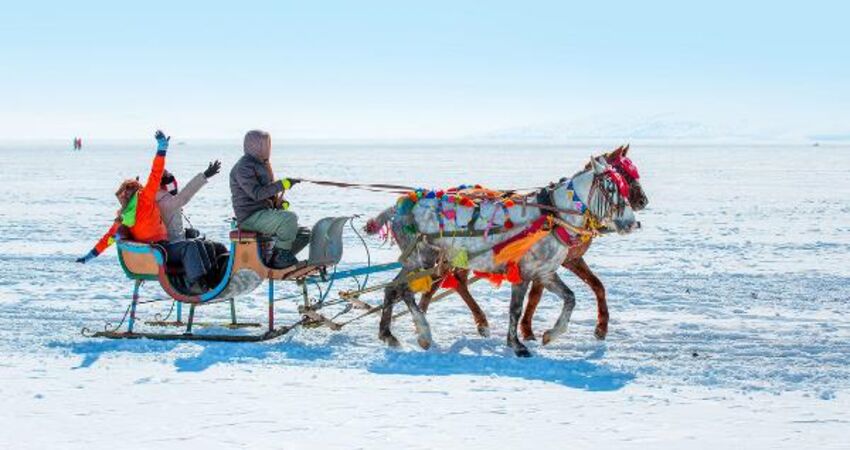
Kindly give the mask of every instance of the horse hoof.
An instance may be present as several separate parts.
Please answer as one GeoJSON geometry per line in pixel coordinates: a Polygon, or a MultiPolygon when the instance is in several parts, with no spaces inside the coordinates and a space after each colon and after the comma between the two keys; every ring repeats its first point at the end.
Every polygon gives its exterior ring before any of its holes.
{"type": "Polygon", "coordinates": [[[429,339],[419,338],[417,339],[418,343],[423,350],[427,350],[431,347],[432,343],[429,339]]]}
{"type": "Polygon", "coordinates": [[[386,336],[382,336],[381,339],[387,346],[394,348],[400,347],[400,342],[392,335],[388,335],[386,336]]]}
{"type": "Polygon", "coordinates": [[[551,332],[547,330],[547,331],[543,333],[542,342],[543,346],[547,345],[552,342],[555,338],[551,332]]]}
{"type": "Polygon", "coordinates": [[[601,340],[605,340],[607,335],[607,327],[596,326],[594,333],[596,339],[601,340]]]}
{"type": "Polygon", "coordinates": [[[526,347],[522,346],[523,347],[517,347],[513,350],[515,350],[515,356],[523,358],[527,358],[532,356],[531,353],[526,347]]]}
{"type": "Polygon", "coordinates": [[[478,333],[481,337],[488,338],[490,337],[490,331],[489,326],[485,325],[481,325],[483,326],[478,326],[477,329],[478,333]]]}

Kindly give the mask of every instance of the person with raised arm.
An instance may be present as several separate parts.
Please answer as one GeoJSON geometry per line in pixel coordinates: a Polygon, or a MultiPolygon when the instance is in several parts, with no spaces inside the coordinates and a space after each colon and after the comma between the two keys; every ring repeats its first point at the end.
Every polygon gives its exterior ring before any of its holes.
{"type": "Polygon", "coordinates": [[[217,160],[210,162],[207,169],[197,174],[180,190],[177,179],[170,171],[165,170],[160,182],[160,188],[157,192],[156,199],[162,219],[166,227],[169,243],[176,243],[182,241],[199,241],[203,246],[203,251],[200,252],[205,266],[210,265],[206,279],[207,287],[213,287],[219,281],[226,266],[228,251],[223,244],[209,240],[200,236],[200,232],[193,228],[184,228],[183,217],[183,209],[208,181],[211,178],[220,172],[221,162],[217,160]]]}
{"type": "Polygon", "coordinates": [[[120,233],[122,238],[144,243],[157,244],[166,249],[166,258],[171,261],[179,261],[185,269],[187,281],[195,292],[206,288],[204,278],[210,268],[209,259],[203,257],[203,244],[191,241],[183,241],[172,243],[168,242],[168,231],[162,219],[156,198],[165,170],[166,155],[170,139],[159,129],[155,134],[157,149],[147,181],[143,186],[137,178],[123,181],[116,193],[120,206],[112,225],[109,229],[86,255],[77,259],[78,263],[85,263],[98,256],[112,244],[120,233]]]}

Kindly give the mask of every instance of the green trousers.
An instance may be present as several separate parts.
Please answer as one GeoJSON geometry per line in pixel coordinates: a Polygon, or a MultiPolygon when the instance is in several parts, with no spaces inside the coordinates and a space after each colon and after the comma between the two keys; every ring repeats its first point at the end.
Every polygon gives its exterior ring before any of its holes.
{"type": "Polygon", "coordinates": [[[293,245],[298,231],[298,220],[297,215],[289,211],[268,209],[257,211],[239,224],[239,228],[244,230],[257,232],[271,236],[275,239],[275,247],[284,250],[292,250],[293,245]]]}

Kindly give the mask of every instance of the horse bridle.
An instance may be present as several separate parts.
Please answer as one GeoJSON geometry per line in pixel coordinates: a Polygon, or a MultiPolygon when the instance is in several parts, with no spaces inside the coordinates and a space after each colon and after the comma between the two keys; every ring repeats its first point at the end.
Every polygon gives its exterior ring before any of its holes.
{"type": "Polygon", "coordinates": [[[595,201],[605,213],[599,217],[601,223],[604,223],[614,218],[622,215],[628,201],[628,191],[624,193],[621,184],[625,182],[620,174],[613,168],[609,166],[601,173],[594,173],[593,179],[588,196],[587,207],[591,212],[596,213],[602,211],[592,211],[595,201]],[[615,190],[611,191],[602,186],[606,177],[611,178],[615,190]],[[615,202],[612,197],[619,193],[619,201],[615,202]],[[600,191],[610,194],[611,195],[603,195],[600,191]],[[616,177],[621,177],[620,181],[616,181],[616,177]]]}

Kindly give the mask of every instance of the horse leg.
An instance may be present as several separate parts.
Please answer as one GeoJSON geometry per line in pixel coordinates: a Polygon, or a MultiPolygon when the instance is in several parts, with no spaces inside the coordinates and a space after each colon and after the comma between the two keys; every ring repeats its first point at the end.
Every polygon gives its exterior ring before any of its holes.
{"type": "Polygon", "coordinates": [[[596,297],[598,313],[597,324],[594,333],[597,339],[604,340],[607,336],[609,316],[605,288],[601,281],[591,270],[582,257],[565,263],[564,267],[571,271],[586,283],[593,291],[596,297]]]}
{"type": "Polygon", "coordinates": [[[543,289],[543,284],[539,281],[534,281],[528,295],[528,301],[525,308],[525,311],[521,319],[520,328],[523,340],[536,340],[532,329],[532,320],[542,295],[543,289]]]}
{"type": "Polygon", "coordinates": [[[557,338],[557,337],[565,332],[575,305],[575,298],[574,294],[557,274],[553,274],[552,277],[544,282],[546,289],[558,295],[563,301],[563,309],[553,328],[544,332],[542,341],[545,346],[557,338]]]}
{"type": "Polygon", "coordinates": [[[517,336],[517,327],[522,312],[523,302],[529,286],[529,282],[524,280],[518,284],[512,285],[512,294],[509,313],[509,326],[507,340],[507,345],[511,347],[519,357],[530,357],[531,355],[529,351],[525,345],[521,343],[517,336]]]}
{"type": "Polygon", "coordinates": [[[393,304],[397,299],[398,295],[397,286],[389,286],[385,288],[385,294],[379,329],[379,338],[389,346],[392,347],[399,347],[400,345],[399,341],[393,336],[391,329],[393,304]]]}
{"type": "Polygon", "coordinates": [[[422,348],[426,350],[432,345],[432,338],[429,324],[424,314],[416,303],[414,294],[406,287],[402,287],[402,298],[411,313],[418,337],[417,341],[422,348]]]}
{"type": "Polygon", "coordinates": [[[455,275],[458,281],[458,285],[456,291],[461,297],[469,309],[473,316],[479,335],[486,338],[490,336],[489,324],[485,314],[472,296],[468,289],[468,271],[464,270],[458,270],[455,275]]]}
{"type": "Polygon", "coordinates": [[[423,314],[427,313],[428,308],[433,297],[436,292],[439,288],[440,284],[439,282],[434,282],[428,292],[422,294],[419,304],[419,308],[423,314]]]}

